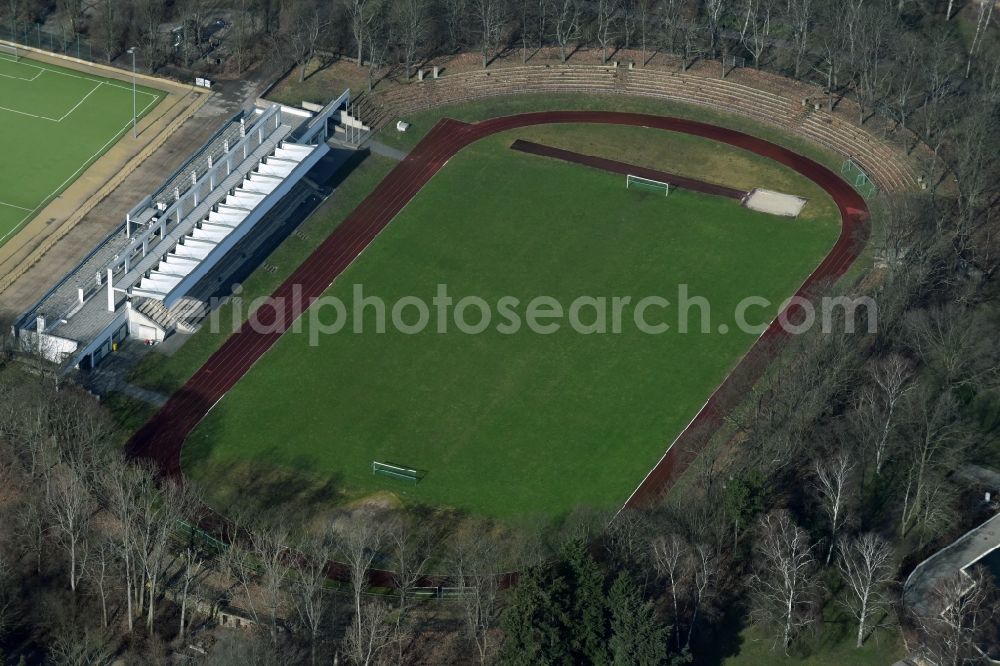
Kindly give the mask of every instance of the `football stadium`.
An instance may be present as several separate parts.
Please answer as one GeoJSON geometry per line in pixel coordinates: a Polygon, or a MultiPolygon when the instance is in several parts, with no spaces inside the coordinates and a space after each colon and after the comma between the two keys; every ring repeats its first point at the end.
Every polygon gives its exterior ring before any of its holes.
{"type": "Polygon", "coordinates": [[[1000,3],[773,0],[327,1],[11,0],[0,4],[0,519],[0,663],[408,664],[783,665],[984,663],[999,656],[1000,450],[999,275],[1000,3]]]}

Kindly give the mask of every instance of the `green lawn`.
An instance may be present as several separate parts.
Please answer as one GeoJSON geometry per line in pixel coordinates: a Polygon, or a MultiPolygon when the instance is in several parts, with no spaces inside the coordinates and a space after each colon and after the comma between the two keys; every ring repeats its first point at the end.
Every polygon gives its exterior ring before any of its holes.
{"type": "MultiPolygon", "coordinates": [[[[622,177],[511,151],[507,147],[521,130],[484,139],[455,156],[327,293],[350,303],[353,284],[391,304],[401,296],[417,296],[430,303],[438,284],[446,284],[452,297],[479,296],[492,304],[508,294],[525,303],[538,295],[553,296],[566,307],[578,296],[662,296],[675,303],[679,284],[712,303],[711,333],[648,335],[635,330],[627,309],[623,333],[582,335],[564,326],[554,334],[500,333],[494,324],[478,336],[459,333],[374,333],[371,309],[365,317],[367,332],[323,336],[311,347],[308,322],[300,334],[285,335],[217,406],[186,442],[183,461],[186,474],[200,482],[220,509],[254,495],[261,501],[332,502],[392,494],[406,503],[425,503],[507,518],[536,513],[559,514],[581,504],[612,506],[622,503],[755,338],[735,330],[733,314],[739,299],[756,294],[771,299],[771,308],[752,310],[754,320],[768,320],[831,247],[839,228],[835,216],[792,221],[749,212],[735,202],[676,190],[669,198],[625,189],[622,177]],[[373,458],[418,468],[428,473],[418,486],[370,474],[373,458]],[[716,332],[720,323],[730,326],[728,335],[716,332]]],[[[644,141],[671,141],[669,133],[645,130],[644,141]]],[[[677,310],[667,308],[666,322],[676,324],[677,310]]],[[[651,321],[665,311],[652,309],[651,321]]]]}
{"type": "MultiPolygon", "coordinates": [[[[79,176],[92,163],[126,133],[131,125],[133,106],[133,88],[125,83],[23,58],[15,61],[8,56],[0,56],[0,141],[5,159],[0,160],[0,245],[8,239],[79,176]]],[[[154,107],[166,95],[161,91],[139,86],[136,97],[136,107],[140,116],[154,107]]]]}
{"type": "Polygon", "coordinates": [[[891,629],[879,630],[867,638],[864,646],[859,649],[855,647],[853,632],[854,626],[845,622],[841,624],[824,623],[814,635],[809,635],[793,646],[788,655],[784,654],[780,647],[774,648],[774,637],[759,628],[753,627],[744,629],[739,636],[739,645],[735,649],[736,653],[721,660],[706,659],[706,663],[720,663],[726,666],[843,666],[849,664],[853,666],[889,666],[905,656],[905,652],[899,638],[898,632],[891,629]]]}

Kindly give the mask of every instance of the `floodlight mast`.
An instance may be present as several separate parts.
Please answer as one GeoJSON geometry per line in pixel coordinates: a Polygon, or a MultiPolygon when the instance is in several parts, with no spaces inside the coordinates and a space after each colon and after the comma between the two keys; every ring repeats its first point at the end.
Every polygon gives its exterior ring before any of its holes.
{"type": "Polygon", "coordinates": [[[137,116],[136,93],[136,68],[135,53],[136,47],[130,47],[127,52],[132,56],[132,70],[133,114],[132,122],[133,138],[137,138],[137,116]]]}

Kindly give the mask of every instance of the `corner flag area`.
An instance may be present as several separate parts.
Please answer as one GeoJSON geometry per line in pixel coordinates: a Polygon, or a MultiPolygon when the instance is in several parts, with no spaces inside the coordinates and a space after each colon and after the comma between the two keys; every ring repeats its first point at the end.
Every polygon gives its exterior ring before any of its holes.
{"type": "MultiPolygon", "coordinates": [[[[4,52],[0,54],[0,142],[3,158],[0,162],[0,245],[5,243],[131,129],[133,116],[133,87],[128,82],[95,76],[4,52]]],[[[162,91],[140,86],[135,89],[135,113],[139,119],[156,106],[166,94],[162,91]]]]}

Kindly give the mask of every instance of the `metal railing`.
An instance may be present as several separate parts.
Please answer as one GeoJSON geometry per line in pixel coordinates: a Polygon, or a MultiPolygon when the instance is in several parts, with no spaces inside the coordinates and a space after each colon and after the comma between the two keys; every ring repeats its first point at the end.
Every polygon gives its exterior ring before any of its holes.
{"type": "MultiPolygon", "coordinates": [[[[33,22],[13,22],[9,21],[0,21],[0,39],[21,45],[64,55],[91,62],[107,64],[110,60],[108,51],[94,45],[81,37],[79,33],[73,33],[64,29],[60,34],[44,30],[41,24],[33,22]]],[[[111,54],[113,59],[116,54],[111,54]]]]}

